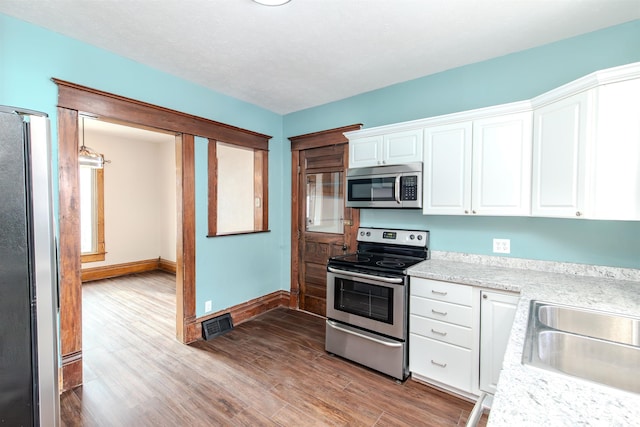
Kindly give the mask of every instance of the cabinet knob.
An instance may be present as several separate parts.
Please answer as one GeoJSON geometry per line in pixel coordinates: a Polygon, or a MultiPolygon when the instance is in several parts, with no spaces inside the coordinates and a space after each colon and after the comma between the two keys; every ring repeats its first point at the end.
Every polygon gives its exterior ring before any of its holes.
{"type": "Polygon", "coordinates": [[[470,212],[467,210],[465,210],[464,213],[467,214],[470,212]]]}
{"type": "Polygon", "coordinates": [[[577,211],[576,214],[577,217],[581,216],[583,214],[579,211],[577,211]]]}
{"type": "Polygon", "coordinates": [[[483,299],[487,299],[489,297],[485,294],[483,294],[482,297],[483,299]]]}
{"type": "Polygon", "coordinates": [[[474,210],[473,209],[472,214],[476,214],[476,211],[474,210]]]}

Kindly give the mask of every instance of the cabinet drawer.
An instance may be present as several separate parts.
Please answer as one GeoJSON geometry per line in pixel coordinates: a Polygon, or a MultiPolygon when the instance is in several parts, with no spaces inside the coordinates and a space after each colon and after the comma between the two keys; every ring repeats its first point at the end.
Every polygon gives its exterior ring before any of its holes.
{"type": "Polygon", "coordinates": [[[410,334],[410,371],[425,377],[468,392],[471,392],[472,375],[471,371],[472,363],[472,355],[471,350],[458,347],[452,345],[413,334],[410,334]]]}
{"type": "Polygon", "coordinates": [[[471,328],[459,326],[453,324],[430,319],[415,315],[410,315],[410,332],[415,334],[467,348],[471,348],[472,338],[471,328]]]}
{"type": "Polygon", "coordinates": [[[414,314],[443,322],[447,322],[462,326],[468,327],[472,327],[472,308],[465,306],[443,302],[415,296],[411,296],[410,301],[410,314],[414,314]]]}
{"type": "Polygon", "coordinates": [[[472,288],[471,286],[420,278],[412,277],[410,281],[410,289],[411,295],[414,295],[446,302],[470,306],[472,305],[472,288]]]}

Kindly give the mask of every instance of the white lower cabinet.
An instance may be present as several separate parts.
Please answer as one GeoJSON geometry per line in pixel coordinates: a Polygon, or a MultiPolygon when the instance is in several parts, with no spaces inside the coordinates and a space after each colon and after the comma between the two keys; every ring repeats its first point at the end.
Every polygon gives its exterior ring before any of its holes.
{"type": "Polygon", "coordinates": [[[412,363],[411,368],[414,372],[419,373],[424,377],[461,390],[471,392],[472,388],[472,384],[471,379],[472,353],[470,349],[445,343],[427,338],[416,334],[411,334],[410,339],[410,361],[415,357],[415,363],[412,363]]]}
{"type": "Polygon", "coordinates": [[[502,365],[502,361],[508,340],[518,299],[516,294],[489,290],[471,286],[421,278],[411,277],[410,283],[409,356],[410,370],[414,379],[420,380],[468,397],[476,396],[485,391],[493,394],[502,365]]]}
{"type": "Polygon", "coordinates": [[[495,394],[498,380],[500,374],[505,353],[519,298],[516,295],[484,290],[481,293],[480,351],[480,389],[491,394],[495,394]]]}
{"type": "Polygon", "coordinates": [[[478,329],[474,324],[477,316],[476,312],[478,305],[474,308],[473,288],[469,286],[413,277],[410,280],[409,358],[412,375],[417,378],[444,388],[451,388],[468,396],[477,394],[477,380],[474,384],[473,378],[479,373],[477,363],[473,363],[477,351],[478,341],[477,337],[478,329]]]}

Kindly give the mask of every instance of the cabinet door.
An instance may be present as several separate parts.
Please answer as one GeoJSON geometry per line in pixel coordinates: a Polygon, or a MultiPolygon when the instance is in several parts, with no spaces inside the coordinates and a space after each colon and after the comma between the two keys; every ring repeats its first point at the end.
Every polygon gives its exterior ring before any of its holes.
{"type": "Polygon", "coordinates": [[[473,214],[488,215],[530,215],[531,191],[532,119],[531,112],[523,112],[474,121],[473,126],[472,207],[473,214]]]}
{"type": "Polygon", "coordinates": [[[423,143],[423,129],[400,132],[384,135],[383,140],[383,156],[382,158],[383,164],[399,164],[417,162],[422,161],[423,143]]]}
{"type": "Polygon", "coordinates": [[[624,220],[640,220],[640,78],[600,86],[596,93],[596,144],[592,155],[593,177],[593,198],[589,218],[624,220]]]}
{"type": "Polygon", "coordinates": [[[373,136],[354,139],[349,141],[349,168],[377,166],[382,164],[382,146],[383,140],[382,136],[373,136]]]}
{"type": "Polygon", "coordinates": [[[502,366],[503,360],[514,318],[519,297],[514,295],[482,290],[481,307],[480,350],[480,389],[494,395],[502,366]]]}
{"type": "Polygon", "coordinates": [[[470,121],[456,124],[431,127],[425,129],[425,143],[423,179],[423,214],[445,214],[462,215],[470,212],[471,202],[471,167],[472,145],[472,126],[470,121]]]}
{"type": "Polygon", "coordinates": [[[584,215],[586,186],[586,170],[587,126],[588,112],[591,102],[591,92],[584,92],[536,109],[534,113],[533,146],[532,216],[563,217],[579,217],[584,215]]]}

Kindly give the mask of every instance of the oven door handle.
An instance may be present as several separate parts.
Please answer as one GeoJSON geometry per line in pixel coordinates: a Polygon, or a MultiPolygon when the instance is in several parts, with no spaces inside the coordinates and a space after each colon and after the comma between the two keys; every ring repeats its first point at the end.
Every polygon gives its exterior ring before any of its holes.
{"type": "Polygon", "coordinates": [[[375,338],[371,336],[361,333],[350,328],[349,329],[341,327],[335,322],[327,319],[326,322],[327,326],[345,333],[356,336],[360,338],[375,342],[384,346],[397,348],[398,347],[402,347],[403,343],[387,340],[383,338],[375,338]]]}
{"type": "Polygon", "coordinates": [[[336,269],[333,267],[328,267],[328,271],[334,273],[343,274],[356,277],[388,283],[397,284],[402,284],[405,280],[402,278],[385,277],[355,272],[336,269]]]}

